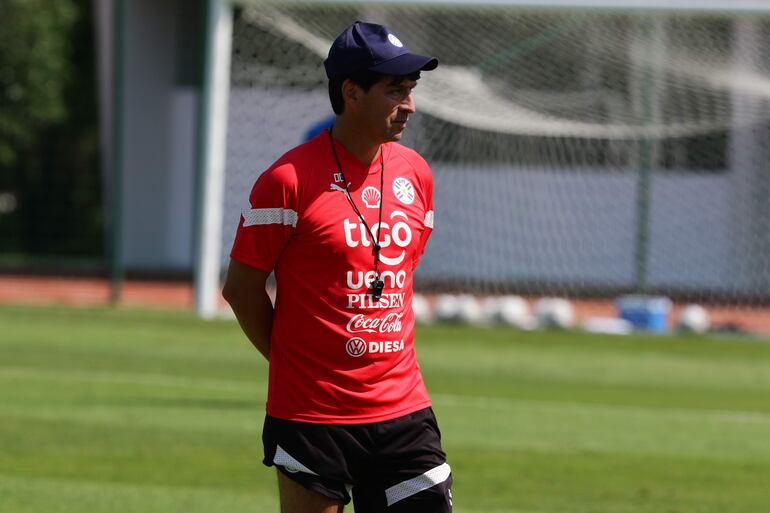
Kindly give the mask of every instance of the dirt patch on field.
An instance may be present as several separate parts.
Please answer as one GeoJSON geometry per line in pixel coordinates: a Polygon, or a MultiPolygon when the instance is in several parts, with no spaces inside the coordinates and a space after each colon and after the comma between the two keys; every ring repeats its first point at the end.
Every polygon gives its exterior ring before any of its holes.
{"type": "MultiPolygon", "coordinates": [[[[53,304],[73,306],[89,306],[106,305],[110,303],[110,283],[107,279],[28,276],[0,276],[0,304],[53,304]]],[[[119,304],[126,306],[159,307],[181,309],[191,309],[194,303],[192,284],[184,281],[151,281],[129,280],[124,283],[119,304]]],[[[711,306],[707,307],[713,327],[727,331],[743,331],[766,334],[770,334],[770,307],[729,306],[711,306]]],[[[576,316],[579,323],[590,317],[616,317],[617,311],[613,300],[573,300],[576,316]]],[[[683,305],[675,305],[669,320],[671,327],[675,326],[683,305]]],[[[528,298],[531,304],[534,298],[528,298]]]]}

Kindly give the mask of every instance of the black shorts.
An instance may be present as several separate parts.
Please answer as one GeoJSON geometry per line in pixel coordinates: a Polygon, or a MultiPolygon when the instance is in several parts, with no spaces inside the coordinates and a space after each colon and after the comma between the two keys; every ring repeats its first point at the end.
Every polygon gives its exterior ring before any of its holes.
{"type": "Polygon", "coordinates": [[[264,465],[277,467],[282,473],[305,487],[346,504],[351,501],[351,489],[356,513],[448,513],[452,511],[451,488],[452,479],[450,469],[440,443],[440,433],[432,408],[427,408],[399,418],[377,423],[346,425],[317,424],[284,420],[266,416],[263,432],[263,439],[265,454],[264,465]]]}

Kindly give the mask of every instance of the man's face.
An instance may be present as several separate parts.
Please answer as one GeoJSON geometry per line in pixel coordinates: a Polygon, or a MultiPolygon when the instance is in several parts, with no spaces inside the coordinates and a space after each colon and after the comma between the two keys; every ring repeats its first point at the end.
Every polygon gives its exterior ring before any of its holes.
{"type": "Polygon", "coordinates": [[[407,125],[408,116],[416,111],[412,91],[417,84],[416,80],[404,77],[386,75],[366,92],[359,88],[358,94],[360,99],[357,103],[355,109],[361,130],[369,135],[380,143],[400,140],[403,132],[407,125]]]}

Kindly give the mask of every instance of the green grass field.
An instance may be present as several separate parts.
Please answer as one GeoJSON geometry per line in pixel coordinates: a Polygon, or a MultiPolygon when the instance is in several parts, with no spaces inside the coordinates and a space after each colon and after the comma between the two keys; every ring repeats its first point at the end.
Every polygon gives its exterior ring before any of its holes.
{"type": "MultiPolygon", "coordinates": [[[[686,337],[608,337],[571,333],[526,333],[505,329],[480,330],[439,326],[418,330],[418,350],[455,476],[453,491],[457,513],[770,513],[770,344],[753,340],[686,337]]],[[[274,471],[261,466],[261,430],[267,368],[232,322],[202,322],[185,313],[0,307],[0,513],[278,512],[274,471]]]]}

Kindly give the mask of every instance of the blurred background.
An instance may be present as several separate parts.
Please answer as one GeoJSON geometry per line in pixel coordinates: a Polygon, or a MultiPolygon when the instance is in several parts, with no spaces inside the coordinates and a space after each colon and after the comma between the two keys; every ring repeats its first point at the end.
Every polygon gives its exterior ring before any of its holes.
{"type": "Polygon", "coordinates": [[[630,294],[673,299],[666,322],[673,327],[682,305],[699,304],[722,329],[770,332],[764,308],[770,301],[770,176],[765,142],[770,131],[767,86],[769,23],[762,2],[676,2],[664,5],[618,2],[540,4],[540,9],[523,2],[412,2],[225,2],[70,0],[58,2],[10,0],[3,5],[7,25],[0,48],[3,123],[0,129],[0,296],[1,302],[158,303],[193,308],[207,318],[221,311],[218,292],[238,218],[254,179],[274,160],[331,118],[321,62],[333,37],[353,19],[378,19],[403,36],[415,50],[440,57],[441,68],[422,77],[417,95],[418,111],[404,141],[429,159],[436,177],[436,230],[415,282],[432,309],[439,294],[523,297],[532,309],[541,297],[571,298],[578,319],[621,315],[618,298],[630,294]]]}

